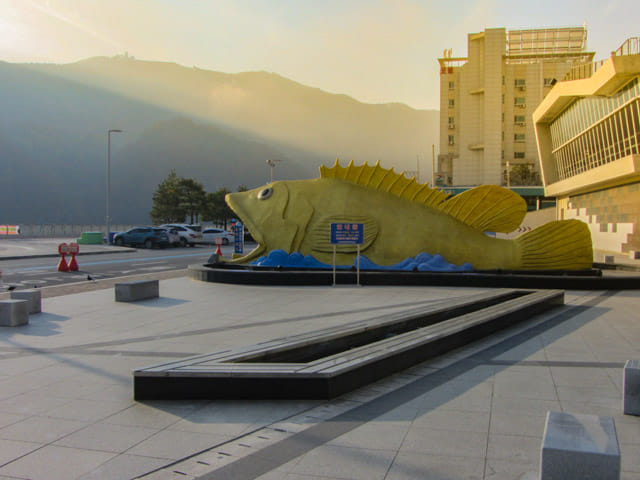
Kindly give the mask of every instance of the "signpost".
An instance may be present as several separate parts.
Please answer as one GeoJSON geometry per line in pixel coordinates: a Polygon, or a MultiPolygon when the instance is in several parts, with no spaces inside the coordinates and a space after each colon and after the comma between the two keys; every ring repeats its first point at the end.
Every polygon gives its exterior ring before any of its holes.
{"type": "Polygon", "coordinates": [[[244,240],[244,228],[242,223],[237,222],[233,225],[234,241],[234,253],[239,254],[243,254],[244,240]]]}
{"type": "Polygon", "coordinates": [[[357,255],[356,259],[357,271],[357,285],[360,285],[359,279],[360,275],[360,247],[364,242],[364,224],[360,223],[331,223],[331,243],[333,246],[333,285],[336,286],[336,245],[357,245],[357,255]]]}

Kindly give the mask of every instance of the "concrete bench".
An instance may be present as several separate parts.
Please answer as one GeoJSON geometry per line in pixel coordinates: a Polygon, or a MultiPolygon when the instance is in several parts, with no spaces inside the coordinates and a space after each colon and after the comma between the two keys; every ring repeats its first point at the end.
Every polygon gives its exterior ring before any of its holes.
{"type": "Polygon", "coordinates": [[[541,450],[541,465],[540,480],[582,480],[588,478],[603,480],[620,480],[621,462],[620,451],[616,432],[615,423],[612,417],[554,412],[548,412],[547,415],[541,450]]]}
{"type": "Polygon", "coordinates": [[[28,304],[28,314],[41,313],[41,291],[38,289],[29,289],[27,290],[20,290],[12,291],[10,294],[11,299],[27,300],[28,304]]]}
{"type": "Polygon", "coordinates": [[[157,280],[147,280],[135,281],[116,283],[115,288],[115,301],[120,302],[132,302],[146,299],[159,297],[159,281],[157,280]]]}
{"type": "Polygon", "coordinates": [[[623,414],[640,416],[640,360],[628,360],[624,366],[623,383],[623,414]]]}
{"type": "Polygon", "coordinates": [[[6,300],[0,300],[0,326],[18,326],[28,324],[29,319],[28,315],[28,303],[26,300],[14,299],[10,299],[6,300]]]}

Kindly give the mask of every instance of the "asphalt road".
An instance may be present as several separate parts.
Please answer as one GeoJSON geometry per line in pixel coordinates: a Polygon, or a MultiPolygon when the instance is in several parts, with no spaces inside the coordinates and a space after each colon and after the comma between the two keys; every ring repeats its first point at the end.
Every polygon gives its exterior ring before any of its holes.
{"type": "MultiPolygon", "coordinates": [[[[215,251],[215,246],[200,245],[195,247],[156,249],[149,250],[141,249],[119,253],[92,255],[82,255],[75,257],[79,265],[79,270],[75,272],[57,272],[59,257],[11,259],[0,261],[0,268],[2,275],[0,282],[0,293],[10,286],[20,289],[51,286],[151,273],[186,269],[188,265],[206,263],[211,254],[215,251]]],[[[233,250],[233,246],[222,246],[223,256],[231,257],[233,250]]]]}

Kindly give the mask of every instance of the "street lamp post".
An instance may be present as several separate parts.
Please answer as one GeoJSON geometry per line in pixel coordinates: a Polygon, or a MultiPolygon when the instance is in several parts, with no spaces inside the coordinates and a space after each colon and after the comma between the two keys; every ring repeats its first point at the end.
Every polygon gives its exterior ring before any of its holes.
{"type": "Polygon", "coordinates": [[[270,167],[270,182],[272,183],[274,180],[274,170],[276,162],[280,162],[281,160],[276,159],[276,160],[269,159],[265,161],[270,167]]]}
{"type": "Polygon", "coordinates": [[[123,131],[119,129],[108,129],[108,140],[107,159],[106,192],[106,234],[107,244],[110,244],[110,180],[110,141],[111,133],[120,133],[123,131]]]}

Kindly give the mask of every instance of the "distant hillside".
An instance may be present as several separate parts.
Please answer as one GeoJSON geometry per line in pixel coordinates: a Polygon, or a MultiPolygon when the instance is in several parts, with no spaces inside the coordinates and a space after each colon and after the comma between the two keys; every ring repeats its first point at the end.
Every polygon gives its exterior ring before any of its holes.
{"type": "Polygon", "coordinates": [[[330,94],[265,72],[226,74],[164,63],[139,61],[128,58],[95,58],[68,65],[35,64],[21,65],[1,62],[0,161],[4,170],[0,178],[0,223],[104,222],[107,129],[120,127],[125,133],[112,135],[112,218],[113,222],[148,223],[152,192],[174,167],[180,176],[197,178],[209,192],[223,186],[234,189],[241,184],[253,187],[267,182],[269,171],[265,163],[268,158],[284,160],[276,168],[276,178],[315,178],[320,163],[331,163],[337,158],[359,162],[381,160],[385,166],[414,170],[416,155],[426,157],[438,134],[438,112],[418,111],[401,104],[365,105],[346,96],[330,94]]]}
{"type": "MultiPolygon", "coordinates": [[[[176,118],[156,124],[146,131],[133,143],[119,151],[112,164],[113,183],[112,200],[114,211],[121,212],[119,218],[128,223],[135,223],[137,219],[147,217],[152,205],[151,198],[157,186],[174,167],[180,176],[198,179],[204,184],[205,190],[212,191],[223,186],[234,191],[242,184],[252,187],[268,183],[270,171],[265,159],[270,158],[283,158],[283,153],[274,147],[260,142],[239,138],[221,128],[196,123],[188,118],[176,118]],[[141,199],[132,205],[130,191],[131,185],[135,185],[136,193],[141,199]]],[[[310,178],[317,176],[317,169],[291,158],[277,167],[277,179],[310,178]]]]}
{"type": "Polygon", "coordinates": [[[416,110],[402,104],[365,104],[345,95],[331,94],[318,89],[305,86],[272,73],[256,72],[229,74],[185,67],[170,63],[141,61],[126,57],[111,58],[97,57],[72,64],[59,66],[45,65],[37,66],[43,71],[116,92],[151,104],[168,107],[176,111],[256,133],[261,136],[329,156],[366,161],[379,159],[389,166],[397,165],[399,169],[414,169],[416,155],[431,153],[431,145],[438,142],[439,115],[437,111],[416,110]]]}

